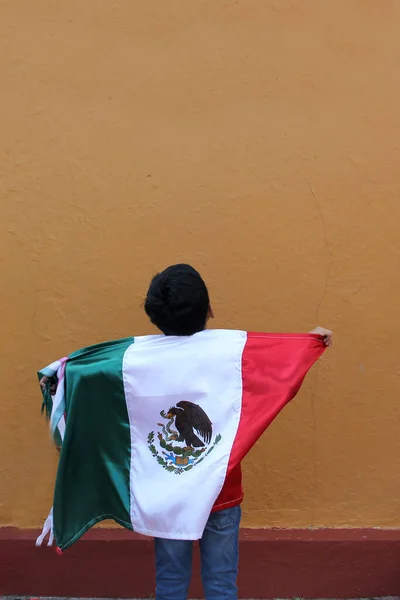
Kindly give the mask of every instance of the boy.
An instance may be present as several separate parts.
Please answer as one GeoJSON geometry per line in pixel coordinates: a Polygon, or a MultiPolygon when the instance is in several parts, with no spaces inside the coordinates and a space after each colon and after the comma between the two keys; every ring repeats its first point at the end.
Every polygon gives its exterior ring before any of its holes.
{"type": "MultiPolygon", "coordinates": [[[[243,497],[241,468],[239,464],[226,479],[220,495],[216,501],[200,542],[201,564],[202,579],[206,600],[237,600],[238,545],[241,510],[240,506],[243,497]]],[[[207,288],[199,273],[189,265],[179,264],[169,267],[154,277],[150,285],[145,302],[145,310],[152,323],[166,335],[183,336],[190,336],[205,329],[209,320],[214,317],[207,288]]],[[[191,577],[192,559],[192,542],[184,540],[155,539],[157,600],[186,600],[191,577]]],[[[332,332],[319,327],[311,332],[324,336],[324,344],[329,347],[332,343],[332,332]]]]}
{"type": "MultiPolygon", "coordinates": [[[[200,540],[200,547],[203,584],[206,600],[237,600],[237,584],[239,528],[241,515],[240,505],[243,498],[241,469],[240,463],[228,473],[219,496],[213,507],[200,540]]],[[[168,268],[154,277],[150,285],[145,302],[145,310],[152,323],[166,336],[192,336],[206,329],[208,321],[214,316],[207,288],[199,273],[189,265],[179,264],[168,268]]],[[[186,600],[191,577],[193,539],[163,539],[155,537],[157,600],[186,600]]],[[[318,327],[312,332],[323,336],[325,345],[330,346],[332,342],[332,332],[318,327]]],[[[42,387],[46,388],[47,378],[41,380],[42,387]]]]}

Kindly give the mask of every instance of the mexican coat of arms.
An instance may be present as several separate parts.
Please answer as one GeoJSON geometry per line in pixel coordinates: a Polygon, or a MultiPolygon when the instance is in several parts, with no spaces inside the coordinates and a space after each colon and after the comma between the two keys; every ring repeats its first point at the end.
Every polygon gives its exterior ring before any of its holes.
{"type": "Polygon", "coordinates": [[[161,410],[160,415],[167,423],[156,423],[159,428],[159,432],[151,431],[148,435],[148,445],[152,454],[160,465],[169,472],[176,474],[180,474],[190,470],[205,459],[221,440],[221,435],[217,435],[212,441],[213,431],[211,421],[203,409],[198,405],[188,401],[180,401],[166,412],[161,410]]]}

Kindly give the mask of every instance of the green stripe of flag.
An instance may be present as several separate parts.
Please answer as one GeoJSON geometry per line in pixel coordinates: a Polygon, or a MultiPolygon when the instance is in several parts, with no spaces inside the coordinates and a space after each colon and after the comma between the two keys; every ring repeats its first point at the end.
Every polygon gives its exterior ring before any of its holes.
{"type": "Polygon", "coordinates": [[[110,518],[131,529],[129,484],[130,474],[131,440],[122,374],[123,357],[128,347],[134,342],[134,337],[81,349],[70,356],[66,370],[66,398],[67,426],[62,448],[56,482],[54,502],[54,528],[56,541],[60,548],[65,549],[97,522],[110,518]],[[97,440],[102,440],[101,449],[97,440]]]}

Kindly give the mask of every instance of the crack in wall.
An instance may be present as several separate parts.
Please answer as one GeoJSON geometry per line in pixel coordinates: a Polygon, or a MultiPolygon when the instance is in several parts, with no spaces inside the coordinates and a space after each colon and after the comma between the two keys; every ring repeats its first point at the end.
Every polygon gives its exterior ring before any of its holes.
{"type": "MultiPolygon", "coordinates": [[[[325,248],[328,258],[325,279],[321,296],[315,310],[316,324],[320,326],[320,310],[326,296],[333,263],[333,253],[328,241],[327,229],[323,213],[311,182],[306,177],[306,181],[317,211],[322,230],[325,248]]],[[[319,375],[319,361],[316,366],[314,387],[310,400],[313,434],[312,460],[313,462],[313,480],[312,484],[313,496],[313,501],[311,505],[311,528],[315,527],[315,513],[317,502],[316,492],[317,490],[316,482],[317,474],[317,448],[318,444],[317,425],[315,406],[315,399],[317,394],[319,375]]]]}
{"type": "Polygon", "coordinates": [[[324,243],[328,256],[327,267],[325,279],[321,297],[317,305],[315,312],[318,326],[320,323],[320,310],[326,296],[331,273],[333,262],[333,254],[332,250],[328,241],[326,224],[320,204],[315,193],[315,191],[310,181],[306,177],[306,181],[311,195],[314,201],[315,205],[321,225],[321,229],[323,234],[324,243]]]}

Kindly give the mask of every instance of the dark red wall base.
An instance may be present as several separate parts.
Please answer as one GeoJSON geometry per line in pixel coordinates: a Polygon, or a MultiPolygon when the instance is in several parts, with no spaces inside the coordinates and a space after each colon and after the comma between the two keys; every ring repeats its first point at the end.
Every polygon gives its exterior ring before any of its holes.
{"type": "MultiPolygon", "coordinates": [[[[302,597],[309,598],[350,598],[400,595],[400,530],[249,530],[243,529],[241,533],[241,553],[239,582],[240,598],[278,598],[302,597]]],[[[38,531],[3,528],[0,532],[0,595],[14,595],[119,598],[150,597],[154,592],[154,566],[152,541],[124,530],[94,530],[59,557],[53,548],[35,548],[34,542],[38,531]]],[[[191,597],[202,598],[197,555],[196,557],[191,597]]]]}

